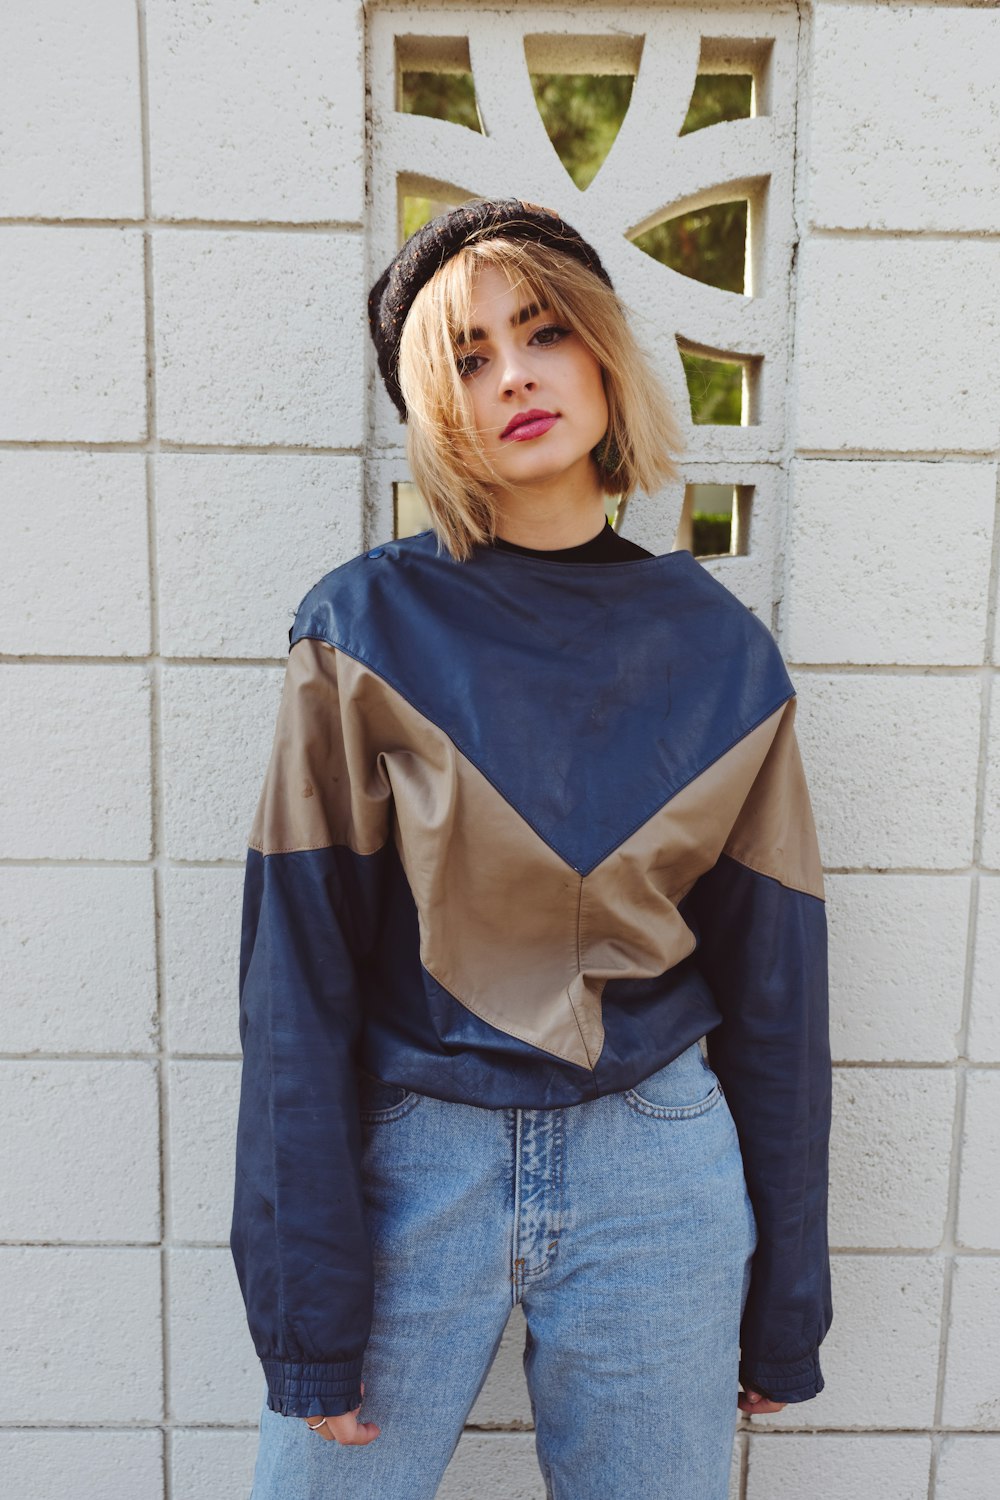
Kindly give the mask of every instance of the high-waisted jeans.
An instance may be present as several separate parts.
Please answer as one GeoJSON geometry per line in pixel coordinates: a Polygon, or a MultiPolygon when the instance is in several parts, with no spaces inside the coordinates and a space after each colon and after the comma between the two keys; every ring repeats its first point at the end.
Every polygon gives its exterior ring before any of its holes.
{"type": "Polygon", "coordinates": [[[491,1109],[430,1098],[362,1075],[363,1169],[375,1274],[374,1321],[362,1372],[366,1392],[358,1419],[377,1423],[381,1434],[365,1446],[345,1446],[310,1432],[304,1420],[262,1409],[252,1500],[432,1500],[491,1366],[514,1303],[521,1303],[528,1331],[523,1358],[540,1468],[549,1500],[726,1500],[737,1415],[739,1332],[758,1237],[735,1126],[717,1078],[697,1042],[634,1088],[569,1107],[491,1109]]]}

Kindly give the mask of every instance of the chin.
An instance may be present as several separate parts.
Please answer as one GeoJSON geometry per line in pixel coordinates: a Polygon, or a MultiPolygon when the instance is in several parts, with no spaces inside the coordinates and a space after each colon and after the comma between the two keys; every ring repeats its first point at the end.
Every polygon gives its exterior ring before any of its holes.
{"type": "Polygon", "coordinates": [[[506,462],[498,463],[497,467],[506,478],[523,482],[544,480],[560,475],[576,465],[589,454],[590,449],[581,451],[541,453],[541,450],[531,454],[525,453],[519,462],[510,461],[511,457],[505,452],[503,456],[506,462]]]}

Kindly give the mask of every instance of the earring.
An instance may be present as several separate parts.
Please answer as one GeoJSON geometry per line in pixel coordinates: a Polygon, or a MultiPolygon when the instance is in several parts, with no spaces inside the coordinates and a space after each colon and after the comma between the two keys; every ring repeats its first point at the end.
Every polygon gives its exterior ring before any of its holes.
{"type": "Polygon", "coordinates": [[[609,434],[605,435],[591,452],[599,468],[609,475],[615,473],[622,463],[622,456],[616,442],[609,434]]]}

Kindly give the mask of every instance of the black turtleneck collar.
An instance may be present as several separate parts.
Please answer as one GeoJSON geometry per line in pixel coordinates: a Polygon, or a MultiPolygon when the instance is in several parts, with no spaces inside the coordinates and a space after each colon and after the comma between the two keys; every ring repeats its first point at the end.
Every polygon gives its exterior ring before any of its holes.
{"type": "Polygon", "coordinates": [[[654,554],[619,535],[606,518],[604,528],[588,541],[561,549],[543,549],[531,548],[497,537],[492,545],[498,550],[555,561],[573,563],[618,562],[629,558],[650,557],[654,554]]]}

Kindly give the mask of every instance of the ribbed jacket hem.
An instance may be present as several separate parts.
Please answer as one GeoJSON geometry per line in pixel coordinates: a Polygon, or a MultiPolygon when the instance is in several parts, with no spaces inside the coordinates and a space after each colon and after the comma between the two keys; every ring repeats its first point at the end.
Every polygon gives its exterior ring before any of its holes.
{"type": "Polygon", "coordinates": [[[772,1400],[785,1403],[802,1402],[813,1398],[823,1390],[825,1383],[821,1372],[818,1351],[795,1362],[770,1363],[740,1362],[739,1378],[744,1387],[757,1391],[772,1400]]]}
{"type": "Polygon", "coordinates": [[[355,1360],[337,1363],[297,1363],[268,1359],[261,1360],[268,1388],[267,1406],[272,1410],[287,1416],[306,1417],[340,1415],[354,1410],[362,1401],[360,1382],[362,1360],[360,1356],[355,1360]]]}

